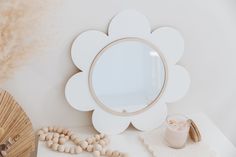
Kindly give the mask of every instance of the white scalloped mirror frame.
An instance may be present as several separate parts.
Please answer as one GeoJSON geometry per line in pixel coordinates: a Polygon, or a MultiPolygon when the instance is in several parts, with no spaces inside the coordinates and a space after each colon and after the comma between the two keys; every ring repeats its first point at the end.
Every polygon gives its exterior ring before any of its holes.
{"type": "Polygon", "coordinates": [[[170,103],[178,100],[186,94],[190,84],[190,78],[188,72],[182,67],[176,64],[182,56],[184,51],[184,41],[182,36],[176,29],[169,27],[161,27],[151,32],[150,24],[145,16],[134,10],[127,10],[121,12],[113,18],[109,26],[108,34],[94,30],[90,30],[82,33],[75,39],[72,46],[71,53],[73,62],[81,71],[70,78],[66,85],[65,94],[67,100],[71,106],[80,111],[93,111],[92,118],[92,123],[97,131],[108,134],[117,134],[123,132],[131,123],[136,128],[142,131],[147,131],[159,127],[164,122],[167,115],[167,107],[166,103],[170,103]],[[159,49],[164,57],[166,65],[166,72],[168,76],[166,80],[165,87],[157,101],[154,102],[151,107],[135,114],[121,115],[123,114],[115,114],[106,110],[99,105],[94,98],[90,90],[89,77],[90,69],[94,59],[101,50],[112,42],[127,38],[135,38],[146,41],[159,49]]]}

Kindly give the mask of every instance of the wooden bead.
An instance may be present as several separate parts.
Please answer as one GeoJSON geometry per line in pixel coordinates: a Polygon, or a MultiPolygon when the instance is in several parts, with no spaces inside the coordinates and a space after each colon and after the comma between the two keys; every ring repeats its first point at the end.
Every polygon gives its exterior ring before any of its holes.
{"type": "Polygon", "coordinates": [[[64,134],[60,134],[59,137],[65,137],[65,135],[64,134]]]}
{"type": "Polygon", "coordinates": [[[94,142],[93,138],[89,137],[91,138],[88,138],[86,141],[89,143],[87,144],[92,144],[94,142]]]}
{"type": "Polygon", "coordinates": [[[100,137],[102,140],[105,136],[105,134],[103,133],[102,134],[101,132],[100,137]]]}
{"type": "Polygon", "coordinates": [[[43,130],[39,130],[37,134],[37,135],[41,136],[39,135],[44,134],[44,131],[43,130]]]}
{"type": "Polygon", "coordinates": [[[59,153],[60,152],[64,152],[65,148],[63,145],[59,145],[58,148],[59,153]]]}
{"type": "Polygon", "coordinates": [[[49,126],[48,129],[49,132],[52,132],[53,131],[53,127],[49,126]]]}
{"type": "Polygon", "coordinates": [[[54,135],[48,134],[45,139],[48,140],[46,141],[52,140],[53,136],[54,135]]]}
{"type": "Polygon", "coordinates": [[[54,133],[53,136],[55,138],[59,138],[60,135],[58,133],[54,133]]]}
{"type": "Polygon", "coordinates": [[[102,156],[105,156],[106,154],[106,150],[104,149],[103,148],[100,152],[101,157],[102,156]]]}
{"type": "Polygon", "coordinates": [[[70,151],[70,147],[68,146],[66,146],[64,150],[65,153],[69,153],[70,151]]]}
{"type": "Polygon", "coordinates": [[[60,138],[59,140],[59,144],[63,145],[64,143],[65,145],[66,139],[64,138],[60,138]]]}
{"type": "Polygon", "coordinates": [[[94,157],[100,157],[100,152],[98,151],[94,151],[93,153],[94,157]]]}
{"type": "Polygon", "coordinates": [[[55,143],[53,144],[52,145],[52,150],[56,151],[58,148],[59,144],[55,143]]]}
{"type": "Polygon", "coordinates": [[[112,156],[110,157],[119,157],[120,155],[121,154],[117,151],[113,151],[115,152],[112,152],[112,156]]]}
{"type": "Polygon", "coordinates": [[[78,145],[80,141],[79,137],[76,137],[74,140],[75,144],[77,144],[78,145]]]}
{"type": "Polygon", "coordinates": [[[67,136],[63,137],[67,140],[69,140],[69,136],[67,136]]]}
{"type": "Polygon", "coordinates": [[[95,150],[100,151],[104,148],[99,144],[95,144],[93,145],[94,149],[95,150]]]}
{"type": "Polygon", "coordinates": [[[47,141],[47,147],[50,148],[52,146],[53,142],[54,141],[47,141]]]}
{"type": "Polygon", "coordinates": [[[53,127],[53,132],[56,132],[58,128],[57,127],[53,127]]]}
{"type": "Polygon", "coordinates": [[[39,137],[40,142],[41,141],[45,141],[46,135],[45,134],[41,134],[39,137]]]}
{"type": "Polygon", "coordinates": [[[110,150],[106,150],[106,156],[111,157],[112,153],[112,151],[110,150]]]}
{"type": "Polygon", "coordinates": [[[105,145],[106,147],[106,142],[104,140],[100,140],[99,143],[100,145],[104,147],[105,145]]]}
{"type": "Polygon", "coordinates": [[[88,144],[89,143],[85,141],[81,141],[83,142],[80,142],[82,148],[85,149],[87,148],[88,144]]]}
{"type": "Polygon", "coordinates": [[[76,137],[75,133],[74,135],[73,133],[70,137],[71,140],[74,141],[76,137]]]}
{"type": "Polygon", "coordinates": [[[75,153],[78,154],[82,153],[83,151],[81,147],[80,146],[76,146],[78,147],[75,147],[75,153]]]}
{"type": "Polygon", "coordinates": [[[92,146],[94,145],[88,145],[87,147],[87,151],[90,152],[92,152],[94,147],[92,146]]]}
{"type": "Polygon", "coordinates": [[[71,132],[73,131],[68,131],[67,135],[70,137],[73,133],[71,132]]]}
{"type": "Polygon", "coordinates": [[[62,133],[63,129],[61,128],[57,128],[57,131],[60,135],[62,133]]]}
{"type": "Polygon", "coordinates": [[[46,134],[48,132],[48,128],[46,127],[42,129],[46,134]]]}
{"type": "Polygon", "coordinates": [[[70,148],[70,153],[73,154],[75,154],[75,148],[73,147],[70,148]]]}
{"type": "Polygon", "coordinates": [[[100,135],[96,134],[98,135],[95,135],[96,142],[97,141],[101,140],[100,139],[100,135]]]}
{"type": "Polygon", "coordinates": [[[67,129],[63,129],[62,133],[65,135],[67,135],[67,134],[69,130],[67,129]]]}
{"type": "Polygon", "coordinates": [[[95,137],[91,137],[92,141],[92,143],[95,143],[96,142],[96,138],[95,137]]]}
{"type": "Polygon", "coordinates": [[[53,143],[58,143],[59,139],[60,138],[55,137],[52,139],[53,143]]]}

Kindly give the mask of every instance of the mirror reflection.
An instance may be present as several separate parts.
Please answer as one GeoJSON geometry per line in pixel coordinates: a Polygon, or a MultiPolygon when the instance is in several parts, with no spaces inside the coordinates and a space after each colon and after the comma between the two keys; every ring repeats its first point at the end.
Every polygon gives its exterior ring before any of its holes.
{"type": "Polygon", "coordinates": [[[94,99],[101,105],[113,111],[124,113],[129,113],[138,111],[143,109],[149,105],[157,99],[163,88],[165,80],[165,69],[164,64],[160,55],[155,48],[145,42],[137,40],[131,40],[124,39],[113,43],[104,48],[95,59],[91,68],[90,75],[90,84],[92,91],[94,99]]]}

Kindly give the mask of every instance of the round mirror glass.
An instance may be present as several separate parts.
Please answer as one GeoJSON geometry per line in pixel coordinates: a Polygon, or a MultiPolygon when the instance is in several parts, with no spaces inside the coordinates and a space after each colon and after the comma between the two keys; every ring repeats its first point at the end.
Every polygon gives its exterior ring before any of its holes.
{"type": "Polygon", "coordinates": [[[94,60],[90,70],[90,89],[94,98],[96,102],[104,107],[109,110],[121,113],[131,113],[139,111],[145,108],[155,102],[160,95],[164,87],[166,74],[163,59],[157,49],[156,49],[150,44],[141,40],[127,39],[123,39],[112,43],[107,46],[98,54],[94,60]]]}

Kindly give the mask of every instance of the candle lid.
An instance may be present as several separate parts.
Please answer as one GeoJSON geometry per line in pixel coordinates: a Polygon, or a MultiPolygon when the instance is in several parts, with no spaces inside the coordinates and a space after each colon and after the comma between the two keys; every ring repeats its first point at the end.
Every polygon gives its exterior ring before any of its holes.
{"type": "Polygon", "coordinates": [[[199,130],[196,124],[197,123],[193,123],[195,122],[191,119],[187,120],[190,122],[190,126],[189,133],[191,139],[195,142],[200,142],[201,140],[201,135],[199,130]]]}

